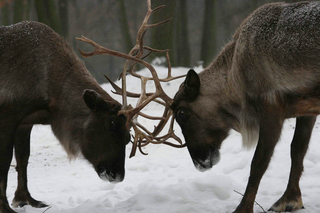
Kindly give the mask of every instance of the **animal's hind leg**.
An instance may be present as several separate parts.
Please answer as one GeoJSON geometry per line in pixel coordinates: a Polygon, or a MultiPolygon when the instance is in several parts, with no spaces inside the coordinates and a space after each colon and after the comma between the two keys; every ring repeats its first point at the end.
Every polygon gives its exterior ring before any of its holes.
{"type": "Polygon", "coordinates": [[[30,194],[27,185],[27,169],[28,161],[30,153],[30,137],[32,125],[26,125],[22,126],[19,126],[17,130],[15,135],[14,140],[15,155],[17,163],[16,169],[18,173],[18,187],[15,193],[15,196],[12,202],[12,207],[21,207],[25,205],[30,205],[34,207],[39,208],[46,207],[47,205],[40,201],[33,199],[30,194]]]}
{"type": "Polygon", "coordinates": [[[317,116],[306,116],[297,118],[296,123],[296,127],[293,140],[291,144],[291,169],[290,176],[286,191],[283,195],[270,209],[271,211],[284,212],[291,212],[291,211],[303,208],[303,205],[299,183],[300,178],[303,171],[303,160],[306,153],[313,128],[317,116]]]}

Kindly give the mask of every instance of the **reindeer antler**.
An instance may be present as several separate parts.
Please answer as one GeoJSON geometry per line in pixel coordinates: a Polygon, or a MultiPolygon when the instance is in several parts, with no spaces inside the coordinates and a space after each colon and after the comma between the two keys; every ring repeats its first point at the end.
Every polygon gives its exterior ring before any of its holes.
{"type": "Polygon", "coordinates": [[[121,77],[122,79],[122,88],[119,87],[106,77],[115,90],[115,94],[122,95],[123,105],[123,109],[118,113],[126,115],[127,121],[127,128],[133,127],[135,133],[132,151],[131,152],[130,157],[134,157],[137,147],[138,147],[141,153],[146,154],[140,149],[150,143],[157,144],[161,143],[175,147],[184,147],[184,145],[179,137],[174,134],[173,125],[174,127],[174,120],[172,110],[169,108],[173,101],[163,90],[160,82],[166,82],[183,77],[186,75],[174,77],[171,76],[171,67],[168,50],[158,50],[143,45],[143,39],[147,29],[158,26],[167,22],[171,20],[170,19],[154,24],[147,24],[148,20],[154,12],[164,7],[163,5],[151,10],[151,0],[147,0],[148,10],[137,34],[136,44],[127,55],[101,46],[93,41],[83,36],[75,39],[91,44],[95,49],[91,52],[85,53],[78,48],[83,57],[88,57],[96,55],[110,55],[127,59],[124,66],[121,77]],[[162,79],[159,78],[155,69],[151,64],[143,60],[145,58],[155,52],[166,53],[166,57],[168,65],[168,74],[166,78],[162,79]],[[162,116],[158,117],[147,115],[141,112],[142,109],[151,102],[155,102],[164,106],[165,108],[162,116]],[[127,73],[141,80],[141,94],[127,92],[126,87],[126,77],[127,73]],[[158,124],[154,129],[152,133],[147,129],[138,122],[138,116],[153,120],[159,120],[158,124]],[[146,77],[139,74],[134,71],[134,68],[138,63],[146,67],[151,73],[152,77],[146,77]],[[154,81],[156,91],[153,93],[146,93],[146,84],[149,80],[154,81]],[[138,98],[137,106],[134,108],[127,104],[127,97],[138,98]],[[162,136],[158,136],[170,119],[172,117],[168,133],[162,136]],[[177,144],[166,141],[171,138],[178,142],[177,144]],[[150,52],[144,56],[144,50],[148,50],[150,52]]]}

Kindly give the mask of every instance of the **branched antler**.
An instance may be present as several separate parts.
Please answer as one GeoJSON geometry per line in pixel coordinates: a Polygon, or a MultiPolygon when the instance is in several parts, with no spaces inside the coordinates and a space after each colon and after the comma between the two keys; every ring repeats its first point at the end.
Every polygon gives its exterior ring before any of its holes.
{"type": "Polygon", "coordinates": [[[169,55],[169,50],[158,50],[143,45],[143,39],[147,30],[147,29],[158,26],[171,20],[168,19],[158,23],[152,24],[147,23],[151,15],[156,11],[161,9],[165,6],[163,5],[151,10],[151,0],[147,0],[148,10],[137,34],[136,44],[127,55],[101,46],[93,41],[83,36],[76,39],[91,44],[95,49],[91,52],[84,52],[79,49],[80,52],[83,57],[88,57],[96,55],[110,55],[127,59],[124,66],[121,76],[122,80],[122,88],[119,87],[106,77],[115,90],[115,94],[122,95],[123,105],[123,109],[119,111],[119,114],[124,114],[127,119],[127,128],[132,127],[135,133],[134,137],[133,146],[130,157],[134,156],[138,147],[142,154],[147,154],[142,151],[142,147],[143,147],[151,143],[154,144],[164,144],[176,147],[184,147],[184,145],[179,137],[175,135],[173,130],[174,122],[173,114],[170,106],[173,100],[164,92],[160,82],[168,82],[185,76],[172,77],[171,72],[171,67],[169,55]],[[161,79],[159,78],[155,69],[151,64],[143,60],[152,53],[166,53],[166,57],[168,65],[168,74],[166,78],[161,79]],[[126,91],[126,76],[128,72],[134,77],[141,79],[141,94],[126,91]],[[165,107],[163,114],[161,117],[146,115],[140,111],[151,102],[155,102],[165,107]],[[138,116],[153,120],[159,120],[158,124],[154,129],[152,133],[150,131],[138,122],[138,116]],[[139,74],[134,71],[134,68],[138,63],[146,67],[151,73],[152,77],[146,77],[139,74]],[[155,93],[146,93],[146,85],[148,81],[153,81],[155,85],[155,93]],[[137,106],[134,108],[127,104],[127,97],[138,98],[137,106]],[[160,137],[159,135],[170,119],[171,117],[171,121],[168,133],[160,137]],[[178,145],[167,141],[171,138],[178,142],[178,145]],[[150,51],[144,57],[144,50],[150,51]]]}

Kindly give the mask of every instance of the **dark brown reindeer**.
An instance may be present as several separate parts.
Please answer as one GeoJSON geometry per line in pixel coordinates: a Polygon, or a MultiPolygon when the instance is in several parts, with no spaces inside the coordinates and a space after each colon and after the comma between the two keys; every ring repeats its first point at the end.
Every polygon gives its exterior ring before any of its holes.
{"type": "Polygon", "coordinates": [[[190,154],[196,168],[202,171],[209,169],[219,161],[219,150],[222,142],[228,135],[230,128],[242,133],[243,145],[247,147],[251,147],[257,144],[251,167],[251,171],[246,190],[241,202],[234,212],[239,213],[252,213],[254,201],[260,181],[267,168],[281,133],[284,120],[288,118],[296,117],[296,128],[293,140],[291,144],[291,156],[292,162],[289,180],[285,193],[269,210],[278,212],[291,211],[303,208],[299,180],[303,170],[303,161],[316,117],[320,112],[320,1],[289,4],[283,3],[268,4],[259,8],[245,20],[235,34],[232,40],[209,66],[198,75],[192,69],[188,73],[186,79],[175,96],[172,106],[175,117],[181,128],[190,154]]]}
{"type": "Polygon", "coordinates": [[[126,120],[125,116],[117,114],[122,106],[110,97],[98,84],[75,54],[66,41],[46,25],[35,22],[22,22],[15,25],[0,28],[0,213],[13,213],[14,211],[10,208],[6,197],[7,177],[14,149],[17,163],[16,169],[18,173],[18,185],[12,205],[16,207],[28,204],[37,207],[45,207],[45,204],[32,198],[27,187],[27,167],[30,150],[30,133],[34,124],[50,124],[54,133],[71,158],[82,154],[93,166],[100,178],[114,182],[122,181],[124,177],[125,147],[129,140],[129,132],[125,126],[126,120]]]}

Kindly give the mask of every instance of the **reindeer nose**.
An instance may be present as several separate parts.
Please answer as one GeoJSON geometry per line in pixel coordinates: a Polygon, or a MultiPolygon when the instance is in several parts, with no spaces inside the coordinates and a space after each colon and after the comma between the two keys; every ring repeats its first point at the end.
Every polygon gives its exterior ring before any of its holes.
{"type": "Polygon", "coordinates": [[[194,158],[192,159],[195,167],[200,171],[202,172],[206,171],[210,169],[219,162],[220,158],[220,154],[219,149],[215,148],[211,148],[206,150],[201,151],[201,153],[205,153],[207,154],[200,156],[202,157],[194,158]]]}
{"type": "Polygon", "coordinates": [[[101,179],[105,181],[109,181],[110,182],[115,183],[123,181],[124,177],[124,171],[119,171],[116,169],[106,169],[103,165],[99,165],[98,168],[98,174],[101,179]]]}

